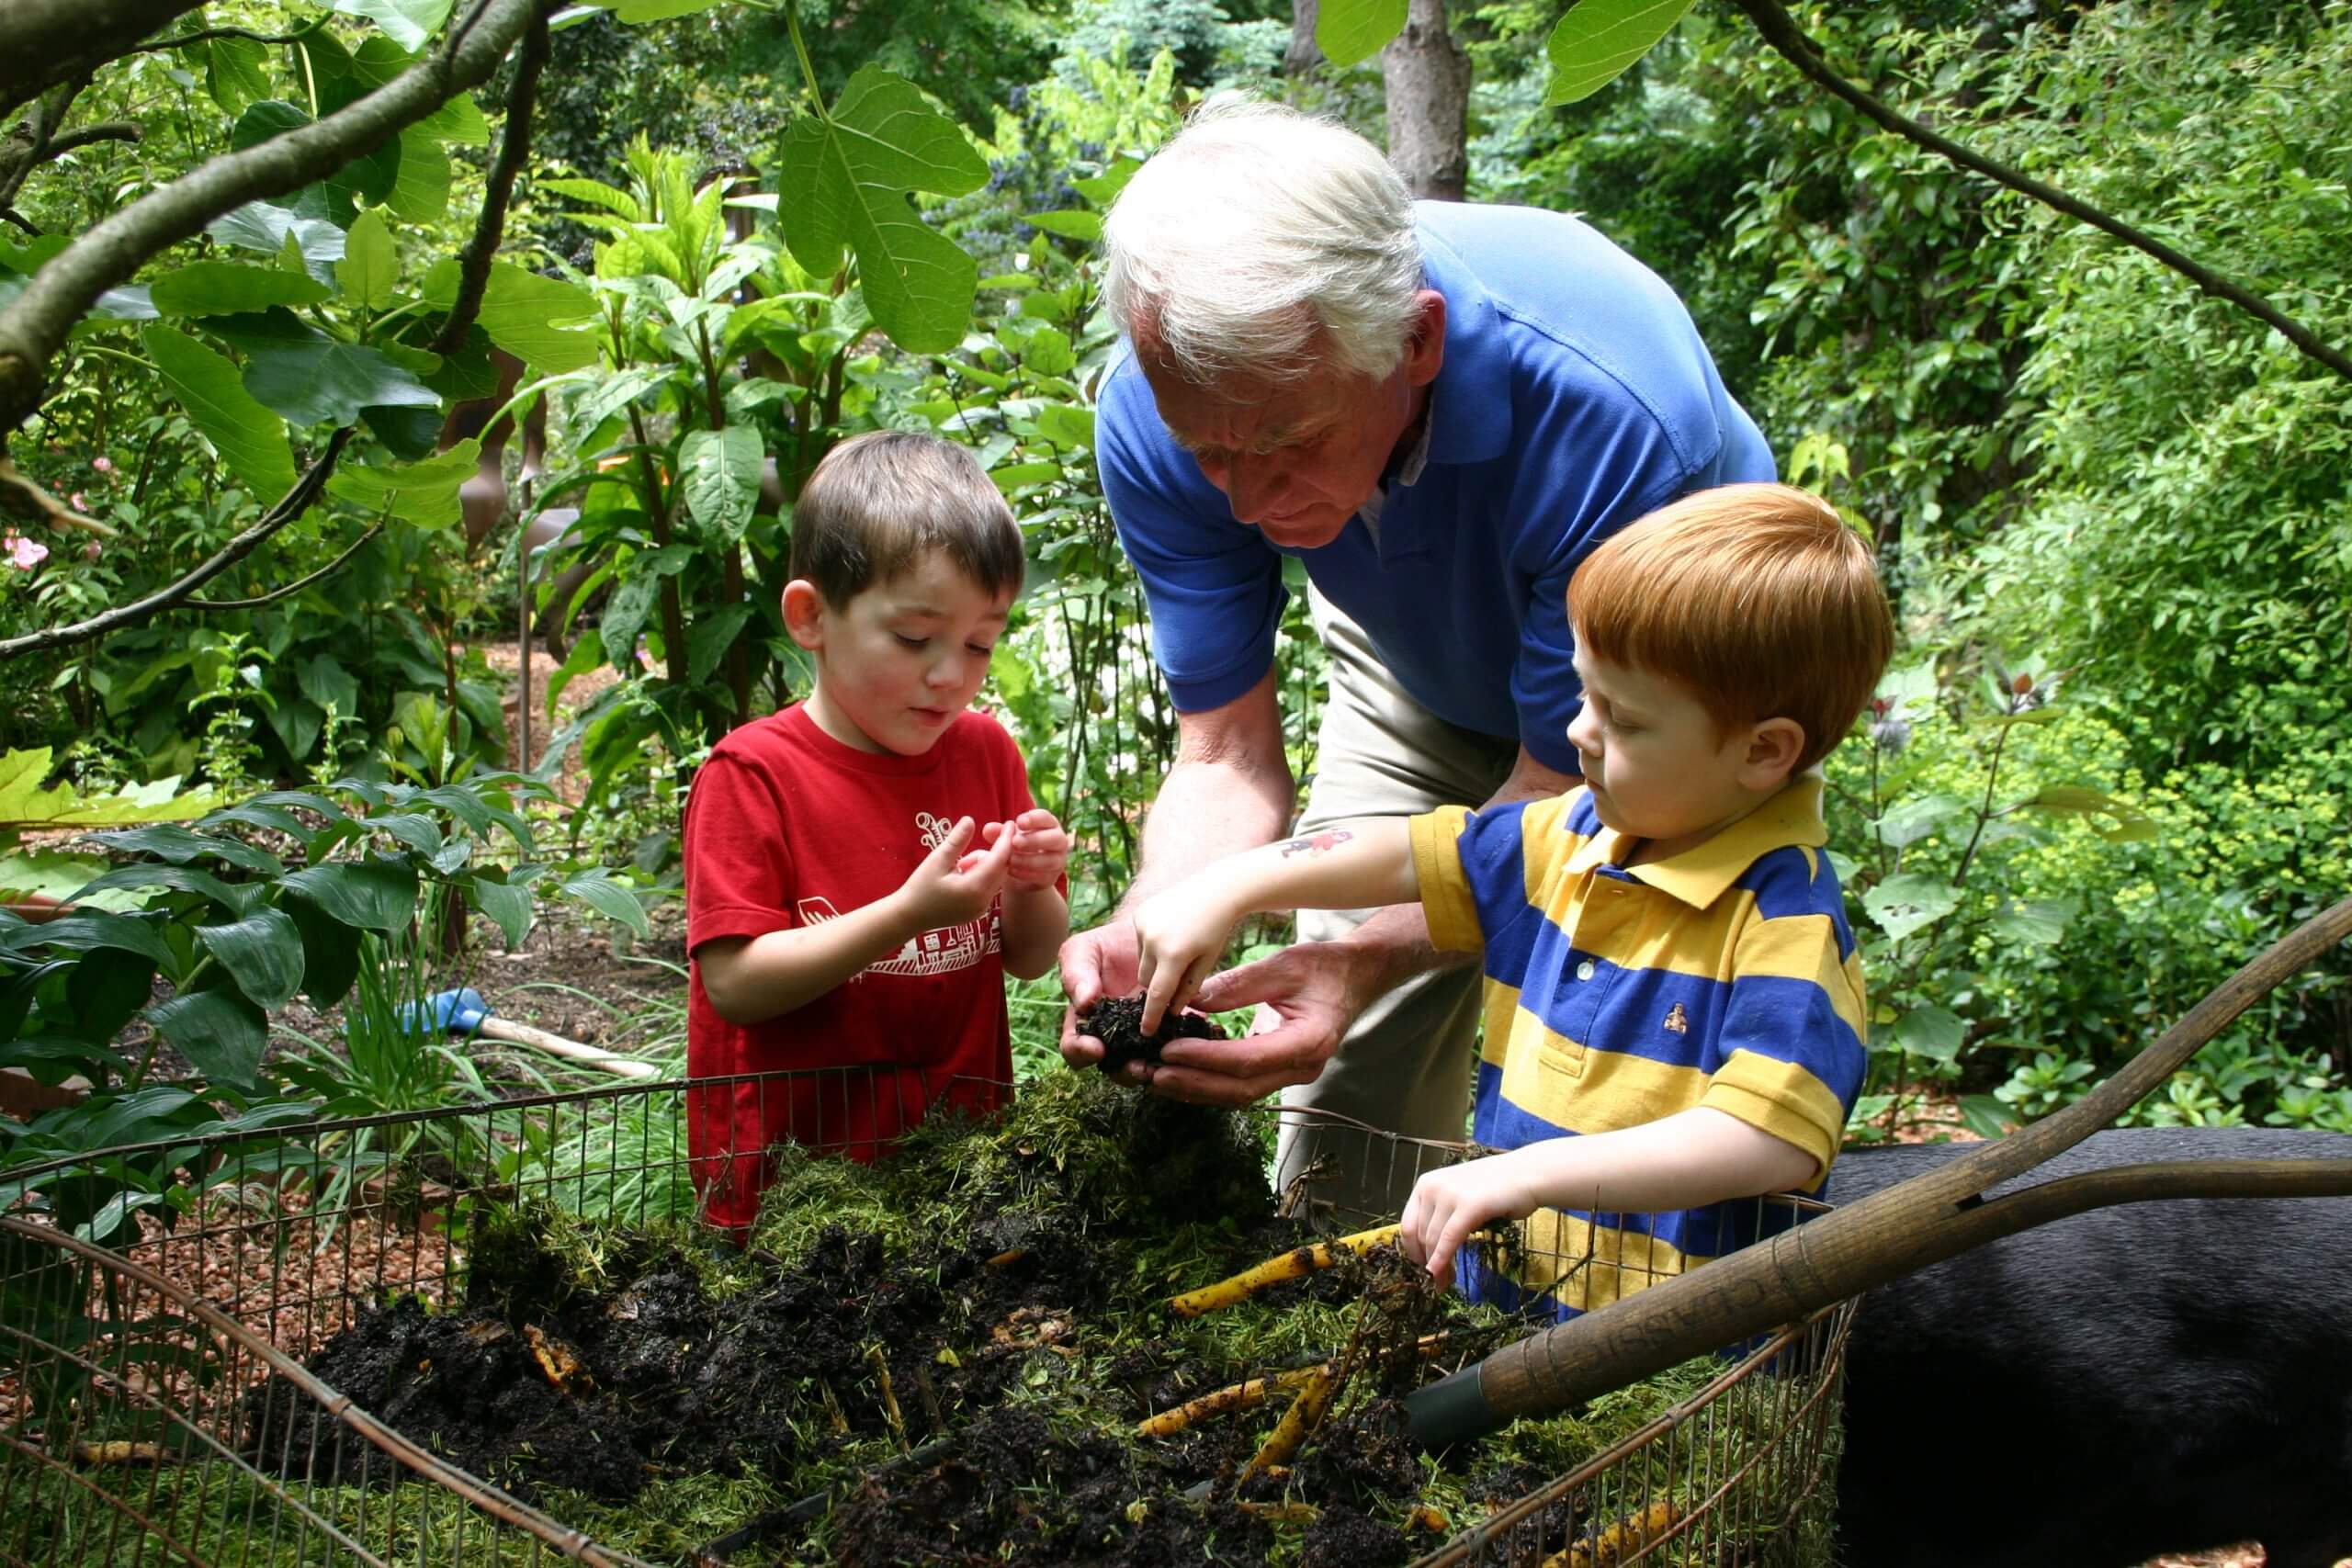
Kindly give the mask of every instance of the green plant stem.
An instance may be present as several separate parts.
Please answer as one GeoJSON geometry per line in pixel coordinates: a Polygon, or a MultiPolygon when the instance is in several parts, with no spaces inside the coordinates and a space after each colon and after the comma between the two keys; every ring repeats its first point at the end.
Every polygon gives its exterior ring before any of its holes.
{"type": "MultiPolygon", "coordinates": [[[[2015,728],[2014,722],[2001,726],[1988,767],[1985,788],[1976,813],[1976,823],[1951,885],[1956,889],[1962,888],[1985,828],[1999,813],[1992,809],[1992,801],[2007,738],[2015,728]]],[[[2008,701],[2008,716],[2013,718],[2018,711],[2018,698],[2013,694],[2008,701]]]]}
{"type": "Polygon", "coordinates": [[[816,73],[802,34],[796,6],[787,1],[783,7],[792,45],[808,94],[812,111],[821,119],[831,120],[829,111],[823,100],[816,73]]]}

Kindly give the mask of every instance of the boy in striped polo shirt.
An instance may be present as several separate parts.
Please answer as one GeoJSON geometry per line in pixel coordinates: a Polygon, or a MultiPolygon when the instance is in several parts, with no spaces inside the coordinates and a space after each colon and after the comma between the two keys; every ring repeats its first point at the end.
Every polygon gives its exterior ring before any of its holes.
{"type": "Polygon", "coordinates": [[[1421,902],[1436,946],[1482,956],[1487,1000],[1472,1134],[1498,1153],[1422,1176],[1402,1213],[1403,1247],[1441,1280],[1451,1279],[1464,1237],[1493,1220],[1525,1217],[1528,1261],[1512,1280],[1479,1279],[1466,1254],[1464,1286],[1480,1298],[1572,1315],[1756,1239],[1762,1193],[1820,1190],[1864,1075],[1865,1001],[1859,956],[1826,853],[1818,763],[1851,728],[1892,653],[1893,626],[1870,546],[1817,497],[1783,485],[1745,483],[1695,493],[1618,532],[1581,563],[1567,591],[1585,702],[1569,729],[1586,782],[1566,795],[1403,818],[1368,818],[1225,859],[1135,910],[1147,1031],[1206,978],[1238,919],[1250,912],[1421,902]]]}

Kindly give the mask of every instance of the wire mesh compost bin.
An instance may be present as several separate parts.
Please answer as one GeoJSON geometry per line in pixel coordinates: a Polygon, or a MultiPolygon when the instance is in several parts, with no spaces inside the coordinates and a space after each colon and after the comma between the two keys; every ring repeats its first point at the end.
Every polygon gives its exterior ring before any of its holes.
{"type": "MultiPolygon", "coordinates": [[[[1209,1369],[1165,1301],[1204,1281],[1154,1254],[1091,1298],[1179,1337],[1113,1362],[1127,1423],[1167,1402],[1221,1406],[1114,1475],[1112,1438],[1078,1433],[1055,1403],[1096,1355],[1089,1311],[1014,1301],[1008,1280],[1103,1255],[1099,1219],[1058,1228],[996,1215],[969,1235],[909,1236],[928,1272],[876,1273],[887,1248],[858,1227],[909,1223],[889,1200],[826,1212],[793,1236],[808,1260],[745,1282],[744,1269],[786,1263],[770,1220],[898,1168],[786,1152],[745,1252],[698,1226],[695,1179],[741,1167],[742,1151],[688,1146],[689,1092],[807,1108],[865,1103],[824,1125],[895,1126],[876,1098],[949,1092],[898,1075],[831,1072],[598,1089],[447,1111],[334,1122],[125,1148],[10,1174],[14,1201],[0,1220],[0,1564],[736,1563],[911,1561],[936,1553],[907,1543],[988,1490],[992,1461],[959,1413],[989,1403],[990,1442],[1065,1456],[1070,1494],[1112,1499],[1094,1561],[1116,1561],[1123,1530],[1158,1529],[1198,1557],[1295,1560],[1329,1510],[1298,1500],[1315,1464],[1368,1475],[1353,1427],[1288,1393],[1371,1364],[1366,1286],[1340,1267],[1285,1286],[1347,1346],[1307,1366],[1272,1316],[1238,1340],[1255,1353],[1209,1369]],[[1277,1421],[1305,1421],[1309,1448],[1289,1465],[1202,1459],[1277,1421]],[[723,1434],[753,1447],[715,1450],[707,1412],[735,1408],[762,1387],[786,1402],[723,1434]],[[514,1415],[528,1438],[482,1461],[478,1432],[447,1414],[463,1402],[478,1424],[514,1415]],[[911,1337],[915,1302],[933,1321],[953,1308],[978,1326],[956,1346],[911,1337]],[[775,1491],[786,1453],[825,1455],[814,1492],[775,1491]],[[854,1372],[774,1377],[822,1352],[854,1372]],[[860,1338],[827,1344],[853,1307],[860,1338]],[[665,1516],[629,1512],[659,1485],[665,1516]]],[[[1573,1453],[1544,1436],[1501,1481],[1396,1525],[1417,1562],[1599,1568],[1610,1563],[1819,1562],[1850,1302],[1689,1370],[1672,1393],[1573,1453]]],[[[1607,1299],[1669,1264],[1611,1229],[1543,1235],[1532,1225],[1475,1243],[1487,1274],[1607,1299]]],[[[1301,1240],[1376,1220],[1314,1196],[1333,1159],[1393,1185],[1460,1151],[1326,1121],[1314,1129],[1323,1169],[1283,1190],[1276,1223],[1301,1240]]],[[[1444,1326],[1382,1350],[1435,1377],[1524,1331],[1514,1318],[1451,1303],[1494,1320],[1487,1340],[1444,1326]]],[[[1048,1124],[956,1176],[976,1190],[1031,1166],[1080,1186],[1091,1178],[1048,1124]]],[[[1036,1546],[1035,1513],[1018,1500],[1004,1539],[950,1543],[976,1562],[1036,1546]]],[[[1237,1167],[1265,1166],[1280,1111],[1238,1122],[1237,1167]]]]}

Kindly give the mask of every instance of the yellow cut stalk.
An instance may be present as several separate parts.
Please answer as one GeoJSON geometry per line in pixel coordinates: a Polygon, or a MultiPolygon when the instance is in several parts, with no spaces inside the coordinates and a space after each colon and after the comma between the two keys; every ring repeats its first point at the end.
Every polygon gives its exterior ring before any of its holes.
{"type": "Polygon", "coordinates": [[[1283,1281],[1299,1279],[1330,1266],[1344,1253],[1360,1256],[1397,1240],[1401,1227],[1392,1224],[1295,1248],[1224,1280],[1172,1298],[1169,1306],[1177,1316],[1190,1318],[1243,1301],[1254,1292],[1283,1281]]]}

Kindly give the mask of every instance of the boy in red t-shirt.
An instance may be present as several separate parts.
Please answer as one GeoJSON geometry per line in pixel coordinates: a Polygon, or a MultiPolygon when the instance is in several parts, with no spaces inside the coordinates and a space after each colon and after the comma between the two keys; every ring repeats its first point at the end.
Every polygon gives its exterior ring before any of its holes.
{"type": "Polygon", "coordinates": [[[739,1234],[752,1221],[779,1141],[868,1160],[939,1102],[990,1110],[1006,1099],[1012,1061],[1003,973],[1034,978],[1053,965],[1069,923],[1062,880],[1071,840],[1051,813],[1035,806],[1015,743],[991,717],[968,711],[1024,574],[1022,536],[1001,496],[969,452],[930,435],[882,431],[842,443],[820,464],[793,509],[792,579],[782,595],[786,629],[815,662],[815,687],[805,702],[731,732],[695,777],[684,824],[690,982],[688,1072],[698,1077],[823,1068],[790,1081],[704,1086],[688,1095],[692,1174],[709,1223],[739,1234]]]}

